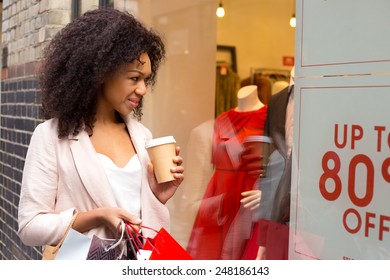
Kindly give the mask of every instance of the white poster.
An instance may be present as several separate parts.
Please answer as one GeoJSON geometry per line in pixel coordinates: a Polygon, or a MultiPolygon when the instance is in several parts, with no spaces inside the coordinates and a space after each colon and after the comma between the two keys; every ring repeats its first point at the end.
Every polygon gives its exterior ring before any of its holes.
{"type": "Polygon", "coordinates": [[[390,0],[297,0],[296,56],[294,103],[294,137],[291,197],[291,221],[289,259],[390,259],[390,209],[388,200],[390,193],[390,39],[387,35],[390,30],[390,0]]]}
{"type": "Polygon", "coordinates": [[[296,53],[296,73],[304,77],[323,75],[356,74],[363,74],[390,71],[390,42],[388,34],[390,34],[390,0],[302,0],[297,2],[297,43],[300,47],[296,53]]]}
{"type": "Polygon", "coordinates": [[[329,259],[390,259],[390,209],[388,201],[390,197],[390,109],[390,76],[372,76],[368,77],[348,77],[297,80],[294,97],[296,109],[294,133],[298,135],[294,140],[294,165],[292,195],[292,216],[290,247],[290,258],[329,259]]]}

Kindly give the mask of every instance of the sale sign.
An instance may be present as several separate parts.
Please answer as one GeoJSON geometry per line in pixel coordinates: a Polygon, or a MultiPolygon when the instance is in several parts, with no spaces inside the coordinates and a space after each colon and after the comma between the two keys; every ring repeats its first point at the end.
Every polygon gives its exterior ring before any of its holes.
{"type": "Polygon", "coordinates": [[[328,1],[320,0],[297,0],[296,5],[297,24],[296,33],[294,112],[294,140],[292,160],[292,170],[289,259],[390,259],[390,208],[388,200],[390,196],[390,111],[388,107],[390,102],[390,40],[382,34],[388,34],[390,24],[389,10],[390,1],[384,0],[373,1],[363,0],[328,1]]]}
{"type": "Polygon", "coordinates": [[[390,259],[390,162],[390,75],[350,77],[338,77],[318,79],[303,78],[296,81],[294,100],[295,104],[294,126],[293,183],[291,201],[291,217],[290,258],[329,259],[390,259]]]}

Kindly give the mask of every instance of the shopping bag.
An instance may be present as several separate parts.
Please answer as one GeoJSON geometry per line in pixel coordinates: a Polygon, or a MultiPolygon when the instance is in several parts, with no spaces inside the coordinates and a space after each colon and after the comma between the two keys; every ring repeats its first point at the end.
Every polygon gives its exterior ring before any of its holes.
{"type": "Polygon", "coordinates": [[[87,236],[72,229],[70,229],[57,254],[55,258],[57,260],[110,260],[125,259],[129,256],[128,251],[128,240],[124,239],[125,227],[123,223],[121,236],[118,240],[114,239],[108,239],[100,238],[94,234],[92,237],[87,236]]]}
{"type": "Polygon", "coordinates": [[[86,260],[87,258],[92,239],[89,237],[75,230],[70,229],[57,254],[54,260],[86,260]]]}
{"type": "Polygon", "coordinates": [[[54,246],[48,245],[45,246],[43,252],[42,256],[42,260],[53,260],[55,259],[59,249],[63,243],[68,234],[69,231],[71,230],[74,223],[78,215],[78,214],[77,210],[73,215],[73,216],[63,236],[58,244],[54,246]]]}
{"type": "Polygon", "coordinates": [[[143,240],[143,242],[132,242],[136,245],[134,249],[137,251],[137,259],[140,260],[192,260],[192,258],[189,254],[163,227],[158,232],[154,229],[144,226],[141,227],[144,228],[155,231],[157,234],[152,238],[144,238],[131,224],[127,224],[127,232],[130,238],[138,238],[138,240],[143,240]]]}
{"type": "Polygon", "coordinates": [[[154,238],[147,238],[145,242],[143,249],[152,251],[149,260],[191,260],[192,258],[188,253],[164,228],[161,228],[157,233],[154,238]]]}
{"type": "Polygon", "coordinates": [[[106,239],[102,239],[94,235],[92,238],[90,247],[87,256],[87,260],[119,260],[128,258],[127,251],[127,247],[126,240],[121,240],[117,244],[118,240],[106,239]]]}

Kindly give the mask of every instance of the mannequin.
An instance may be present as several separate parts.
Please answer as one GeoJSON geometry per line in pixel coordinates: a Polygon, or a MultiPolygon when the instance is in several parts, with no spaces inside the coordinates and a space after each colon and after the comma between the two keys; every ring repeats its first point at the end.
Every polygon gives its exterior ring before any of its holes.
{"type": "Polygon", "coordinates": [[[235,110],[239,112],[246,112],[251,111],[258,110],[264,106],[264,105],[260,100],[258,96],[258,89],[256,85],[248,85],[250,86],[245,86],[240,89],[237,94],[237,99],[238,105],[235,110]]]}
{"type": "MultiPolygon", "coordinates": [[[[193,258],[198,260],[211,259],[241,259],[245,241],[251,235],[252,214],[251,207],[245,207],[241,201],[245,193],[245,197],[252,196],[252,190],[256,190],[256,194],[258,194],[255,183],[258,177],[248,175],[247,166],[243,166],[241,154],[244,150],[243,143],[248,136],[261,135],[264,131],[267,108],[259,99],[257,93],[257,86],[246,86],[238,90],[237,95],[238,106],[220,114],[215,120],[213,133],[211,163],[215,166],[213,174],[208,183],[197,212],[188,243],[187,250],[193,258]]],[[[249,199],[245,204],[252,204],[254,199],[249,199]]]]}
{"type": "MultiPolygon", "coordinates": [[[[237,97],[238,105],[235,110],[239,112],[246,112],[253,111],[261,109],[264,105],[260,100],[258,96],[258,87],[255,85],[248,85],[250,86],[245,86],[241,88],[238,92],[237,97]]],[[[241,193],[242,197],[241,202],[245,208],[251,208],[251,210],[256,209],[259,205],[260,198],[261,194],[261,190],[251,190],[241,193]]]]}

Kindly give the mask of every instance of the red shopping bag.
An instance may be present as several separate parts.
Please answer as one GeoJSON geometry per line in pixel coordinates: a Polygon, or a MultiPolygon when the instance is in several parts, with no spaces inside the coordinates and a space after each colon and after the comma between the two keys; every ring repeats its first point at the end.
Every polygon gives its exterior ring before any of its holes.
{"type": "Polygon", "coordinates": [[[152,253],[149,259],[152,260],[192,260],[192,257],[188,253],[164,228],[161,228],[157,233],[154,238],[147,238],[144,247],[145,250],[151,250],[152,253]]]}
{"type": "MultiPolygon", "coordinates": [[[[142,250],[151,251],[151,256],[150,254],[149,260],[192,260],[192,258],[189,254],[164,228],[162,228],[158,231],[148,227],[142,226],[143,227],[155,231],[157,234],[152,238],[146,238],[143,245],[139,243],[135,246],[138,253],[142,248],[142,250]]],[[[126,224],[131,228],[132,233],[136,232],[136,235],[140,235],[130,224],[126,224]]],[[[129,233],[130,237],[132,235],[129,233]]]]}

